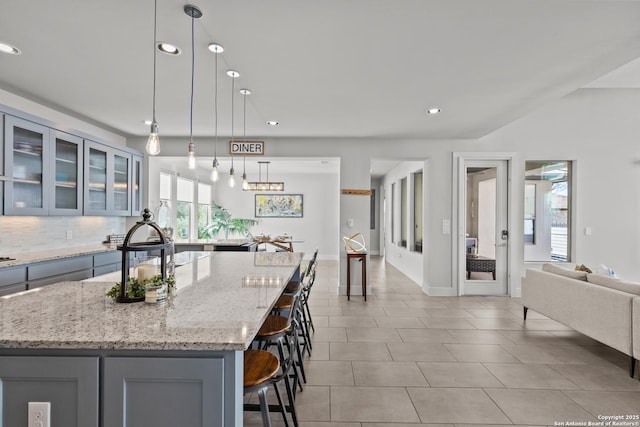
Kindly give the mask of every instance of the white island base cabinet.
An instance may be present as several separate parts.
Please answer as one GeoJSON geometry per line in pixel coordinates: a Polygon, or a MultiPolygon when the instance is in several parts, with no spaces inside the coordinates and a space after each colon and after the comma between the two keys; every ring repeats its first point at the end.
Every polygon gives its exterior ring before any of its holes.
{"type": "Polygon", "coordinates": [[[0,357],[0,427],[23,427],[28,425],[28,402],[51,402],[51,426],[80,427],[176,427],[230,427],[242,424],[242,408],[232,402],[242,402],[242,352],[229,351],[203,357],[102,357],[12,356],[0,357]]]}

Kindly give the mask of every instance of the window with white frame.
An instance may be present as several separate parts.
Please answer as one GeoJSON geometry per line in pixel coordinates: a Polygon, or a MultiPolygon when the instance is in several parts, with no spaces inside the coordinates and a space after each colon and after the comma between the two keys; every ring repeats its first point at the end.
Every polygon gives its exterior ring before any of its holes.
{"type": "Polygon", "coordinates": [[[198,238],[202,239],[210,237],[205,230],[205,227],[209,224],[211,217],[211,185],[208,184],[198,183],[198,194],[197,217],[197,230],[198,238]]]}
{"type": "Polygon", "coordinates": [[[194,212],[193,206],[194,198],[194,181],[185,178],[177,177],[177,192],[176,197],[177,201],[176,218],[176,230],[175,235],[177,239],[188,239],[192,237],[192,229],[191,225],[194,212]]]}
{"type": "Polygon", "coordinates": [[[574,214],[571,209],[572,161],[525,161],[525,168],[524,247],[524,261],[571,261],[571,222],[574,214]]]}
{"type": "Polygon", "coordinates": [[[171,180],[172,176],[169,174],[164,172],[160,172],[159,187],[159,197],[160,201],[165,201],[170,202],[171,198],[171,180]]]}

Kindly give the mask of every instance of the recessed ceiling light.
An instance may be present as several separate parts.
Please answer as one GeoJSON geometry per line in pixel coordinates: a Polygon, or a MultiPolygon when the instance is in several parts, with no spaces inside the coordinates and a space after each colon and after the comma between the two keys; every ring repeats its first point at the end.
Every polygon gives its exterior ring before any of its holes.
{"type": "Polygon", "coordinates": [[[235,70],[229,70],[225,73],[230,77],[235,78],[237,78],[241,75],[235,70]]]}
{"type": "Polygon", "coordinates": [[[17,48],[9,44],[2,42],[0,42],[0,52],[16,55],[20,54],[22,52],[17,48]]]}
{"type": "Polygon", "coordinates": [[[437,114],[441,112],[441,109],[436,107],[437,108],[431,108],[427,110],[427,114],[437,114]]]}
{"type": "Polygon", "coordinates": [[[181,53],[180,49],[176,46],[172,44],[164,42],[158,42],[157,47],[160,51],[166,54],[171,55],[178,55],[181,53]]]}
{"type": "Polygon", "coordinates": [[[215,43],[211,43],[208,46],[208,48],[211,52],[216,53],[220,53],[224,52],[224,49],[222,45],[215,43]]]}
{"type": "Polygon", "coordinates": [[[150,120],[144,120],[144,124],[147,125],[147,126],[152,124],[152,121],[150,120]]]}
{"type": "Polygon", "coordinates": [[[270,126],[275,126],[279,125],[279,122],[278,121],[270,120],[271,121],[267,121],[266,124],[270,126]]]}
{"type": "Polygon", "coordinates": [[[247,95],[251,95],[251,90],[247,89],[240,89],[239,92],[241,94],[247,96],[247,95]]]}

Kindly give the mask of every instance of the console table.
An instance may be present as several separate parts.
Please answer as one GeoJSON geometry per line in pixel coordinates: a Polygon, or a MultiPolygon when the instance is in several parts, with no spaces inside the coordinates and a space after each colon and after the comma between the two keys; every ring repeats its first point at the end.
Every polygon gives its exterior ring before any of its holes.
{"type": "Polygon", "coordinates": [[[350,270],[351,260],[353,259],[357,260],[361,262],[362,282],[362,293],[364,297],[364,301],[366,301],[366,263],[367,253],[347,253],[347,296],[350,301],[350,270]]]}

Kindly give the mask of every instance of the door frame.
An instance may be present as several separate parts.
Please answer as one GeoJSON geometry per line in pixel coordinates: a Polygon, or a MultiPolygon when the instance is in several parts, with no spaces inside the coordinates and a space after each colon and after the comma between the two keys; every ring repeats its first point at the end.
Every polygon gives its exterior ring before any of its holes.
{"type": "Polygon", "coordinates": [[[506,297],[514,295],[514,284],[511,273],[518,270],[515,265],[516,257],[514,252],[515,246],[514,232],[518,229],[515,215],[518,210],[513,207],[514,197],[513,174],[516,154],[509,152],[453,152],[452,199],[452,229],[453,235],[451,241],[452,277],[455,283],[456,293],[459,297],[464,294],[464,286],[466,275],[466,258],[460,249],[464,244],[465,239],[466,203],[465,197],[466,191],[466,175],[465,160],[486,160],[507,161],[506,177],[507,181],[507,220],[510,237],[508,241],[506,269],[507,291],[506,297]]]}

